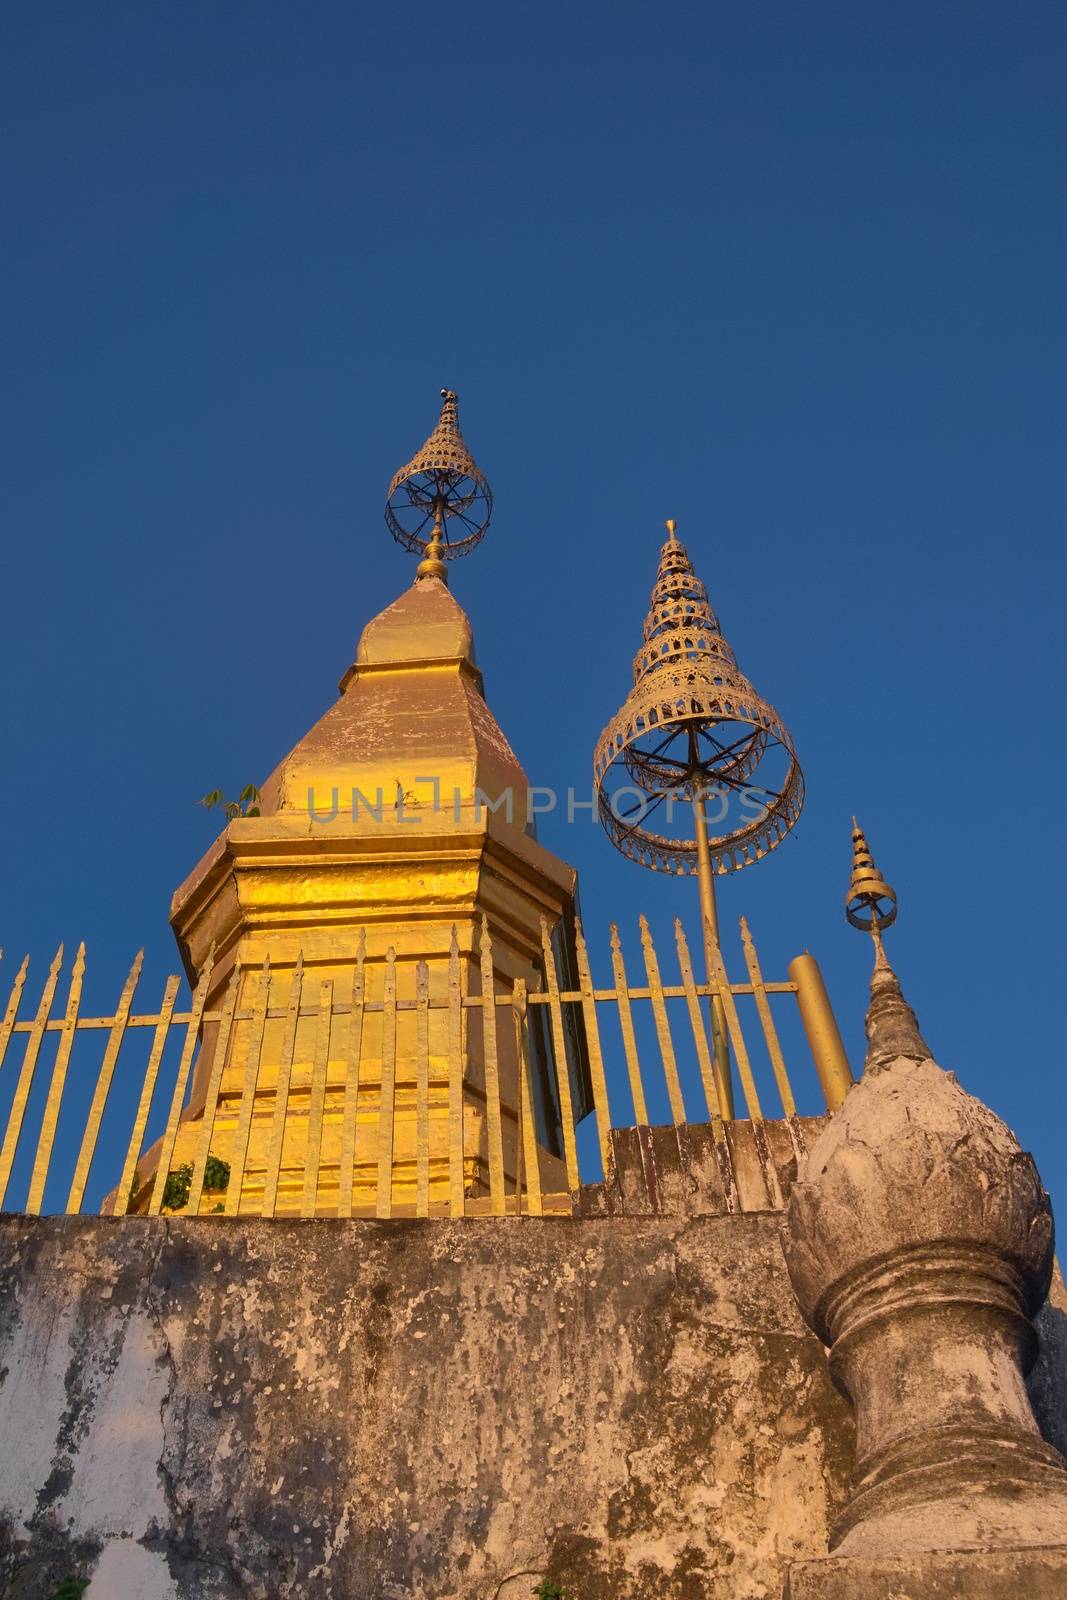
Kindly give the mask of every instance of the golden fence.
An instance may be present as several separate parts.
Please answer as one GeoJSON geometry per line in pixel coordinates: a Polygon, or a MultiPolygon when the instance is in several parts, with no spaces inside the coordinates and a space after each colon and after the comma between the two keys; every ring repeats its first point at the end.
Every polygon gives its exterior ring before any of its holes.
{"type": "Polygon", "coordinates": [[[558,934],[542,923],[542,966],[533,978],[502,978],[483,916],[476,961],[462,961],[454,928],[443,981],[432,987],[426,961],[415,963],[414,994],[401,994],[394,951],[376,961],[373,995],[364,932],[354,933],[350,984],[331,974],[310,982],[301,957],[287,975],[285,1004],[271,1004],[279,973],[234,968],[220,997],[210,957],[190,998],[179,1010],[180,977],[168,977],[158,1011],[134,1012],[144,953],[137,955],[112,1015],[82,1016],[85,946],[76,951],[63,1015],[52,1015],[65,957],[59,948],[32,1016],[21,1017],[29,961],[18,969],[0,1024],[0,1085],[15,1072],[0,1149],[0,1210],[81,1212],[90,1180],[112,1214],[419,1217],[569,1214],[582,1184],[609,1172],[612,1127],[649,1125],[650,1083],[666,1100],[673,1124],[704,1123],[725,1162],[733,1107],[721,1104],[713,1070],[712,1015],[725,1030],[755,1150],[769,1164],[761,1100],[741,1010],[750,1007],[780,1111],[799,1155],[804,1142],[774,1010],[788,997],[797,1005],[827,1110],[839,1105],[852,1078],[817,965],[809,954],[790,963],[788,981],[765,981],[747,923],[740,921],[746,980],[730,981],[716,940],[707,938],[707,982],[698,983],[681,921],[674,923],[679,983],[665,983],[647,920],[639,919],[644,983],[631,984],[616,925],[610,929],[611,988],[595,987],[580,923],[568,932],[577,986],[560,987],[558,934]],[[610,1074],[617,1111],[628,1098],[631,1114],[614,1123],[601,1028],[608,1012],[621,1047],[610,1074]],[[695,1067],[686,1104],[670,1003],[684,1002],[687,1058],[695,1067]],[[91,1066],[72,1068],[76,1038],[103,1033],[102,1056],[90,1094],[91,1066]],[[146,1063],[130,1067],[119,1058],[139,1030],[149,1030],[146,1063]],[[642,1065],[638,1034],[655,1041],[655,1078],[642,1065]],[[89,1105],[60,1117],[74,1082],[89,1105]],[[170,1038],[181,1039],[172,1073],[161,1070],[170,1038]],[[578,1137],[587,1110],[594,1117],[595,1140],[578,1137]],[[163,1130],[148,1148],[144,1143],[153,1111],[163,1130]],[[123,1126],[107,1113],[119,1098],[128,1104],[123,1126]],[[21,1206],[10,1205],[13,1174],[24,1192],[21,1206]],[[48,1078],[46,1041],[57,1035],[48,1078]],[[281,1045],[265,1049],[272,1022],[281,1045]],[[26,1040],[17,1069],[5,1063],[26,1040]]]}

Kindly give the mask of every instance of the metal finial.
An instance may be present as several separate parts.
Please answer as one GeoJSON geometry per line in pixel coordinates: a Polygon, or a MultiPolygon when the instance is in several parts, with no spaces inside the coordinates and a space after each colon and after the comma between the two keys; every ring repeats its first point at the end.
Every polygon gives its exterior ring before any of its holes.
{"type": "Polygon", "coordinates": [[[677,543],[676,534],[676,519],[670,518],[665,521],[665,527],[668,534],[668,542],[677,543]]]}
{"type": "Polygon", "coordinates": [[[443,576],[443,562],[468,553],[483,538],[491,519],[492,493],[488,482],[471,455],[459,430],[457,393],[442,389],[442,409],[436,427],[417,454],[395,474],[389,486],[384,518],[395,539],[408,550],[425,554],[434,571],[420,569],[419,576],[443,576]]]}
{"type": "MultiPolygon", "coordinates": [[[[673,519],[666,524],[670,537],[661,549],[657,577],[643,631],[643,644],[633,662],[634,686],[625,703],[601,734],[594,755],[594,777],[601,821],[613,843],[626,855],[651,869],[700,876],[698,838],[672,837],[646,827],[648,816],[665,801],[664,820],[671,820],[674,800],[712,794],[719,800],[719,821],[737,820],[707,839],[713,870],[722,875],[756,862],[777,846],[799,818],[804,796],[802,774],[790,736],[773,707],[763,700],[742,674],[683,544],[676,538],[673,519]]],[[[702,831],[703,808],[694,806],[697,835],[702,831]]]]}
{"type": "Polygon", "coordinates": [[[426,554],[416,570],[416,582],[425,578],[436,578],[447,585],[447,568],[443,559],[444,549],[442,541],[442,524],[439,517],[434,524],[431,538],[426,548],[426,554]]]}
{"type": "Polygon", "coordinates": [[[851,881],[846,897],[846,917],[850,924],[862,931],[871,933],[880,952],[880,932],[892,924],[897,916],[897,897],[894,889],[883,880],[877,868],[865,836],[854,816],[852,834],[853,857],[851,881]]]}

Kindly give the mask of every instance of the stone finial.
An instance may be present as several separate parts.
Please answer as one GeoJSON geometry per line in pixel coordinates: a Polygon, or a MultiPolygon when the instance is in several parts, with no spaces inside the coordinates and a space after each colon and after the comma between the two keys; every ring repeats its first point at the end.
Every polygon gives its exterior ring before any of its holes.
{"type": "Polygon", "coordinates": [[[1051,1209],[1034,1164],[1002,1121],[932,1060],[895,975],[879,945],[872,983],[866,1071],[814,1145],[791,1193],[782,1239],[790,1275],[804,1318],[828,1347],[832,1378],[856,1407],[857,1453],[851,1500],[834,1528],[832,1547],[839,1554],[877,1556],[920,1550],[1061,1543],[1067,1533],[1067,1473],[1061,1456],[1040,1438],[1023,1382],[1037,1348],[1031,1320],[1047,1294],[1054,1248],[1051,1209]]]}
{"type": "Polygon", "coordinates": [[[898,980],[885,955],[879,934],[874,930],[876,957],[871,982],[871,995],[866,1021],[868,1047],[865,1069],[867,1073],[878,1072],[890,1063],[901,1058],[918,1062],[930,1059],[931,1054],[921,1035],[915,1013],[904,997],[898,980]]]}

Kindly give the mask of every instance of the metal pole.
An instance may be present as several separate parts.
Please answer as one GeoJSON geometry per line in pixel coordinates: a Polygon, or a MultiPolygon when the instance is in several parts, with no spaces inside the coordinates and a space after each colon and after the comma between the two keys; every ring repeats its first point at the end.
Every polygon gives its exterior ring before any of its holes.
{"type": "Polygon", "coordinates": [[[798,1006],[804,1028],[815,1064],[827,1109],[832,1113],[842,1104],[853,1082],[852,1073],[821,973],[815,958],[807,952],[791,961],[788,970],[789,979],[796,985],[798,1006]]]}
{"type": "MultiPolygon", "coordinates": [[[[702,934],[708,984],[713,982],[713,965],[709,935],[718,943],[719,935],[717,909],[707,823],[702,791],[695,787],[693,797],[702,934]]],[[[713,997],[710,1012],[713,1053],[713,1073],[722,1115],[725,1120],[732,1120],[734,1115],[732,1080],[729,1046],[724,1009],[720,998],[713,997]]]]}

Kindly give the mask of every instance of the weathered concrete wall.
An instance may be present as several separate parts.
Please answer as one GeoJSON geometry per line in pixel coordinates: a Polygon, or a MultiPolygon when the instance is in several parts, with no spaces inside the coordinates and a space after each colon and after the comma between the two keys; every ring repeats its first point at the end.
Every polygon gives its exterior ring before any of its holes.
{"type": "Polygon", "coordinates": [[[822,1348],[801,1326],[782,1263],[775,1217],[366,1223],[1,1218],[0,1506],[6,1518],[5,1595],[44,1600],[63,1576],[93,1572],[89,1598],[324,1595],[339,1600],[516,1600],[549,1574],[582,1600],[779,1596],[788,1559],[821,1553],[850,1468],[851,1421],[828,1381],[822,1348]]]}
{"type": "MultiPolygon", "coordinates": [[[[822,1346],[802,1327],[784,1270],[775,1215],[721,1217],[375,1223],[0,1217],[0,1592],[14,1600],[46,1600],[65,1576],[92,1573],[89,1600],[320,1596],[327,1600],[523,1600],[542,1576],[556,1577],[576,1599],[778,1600],[789,1559],[824,1554],[831,1520],[843,1502],[853,1446],[850,1413],[830,1386],[822,1346]]],[[[1049,1346],[1038,1386],[1059,1404],[1063,1351],[1049,1346]]]]}

